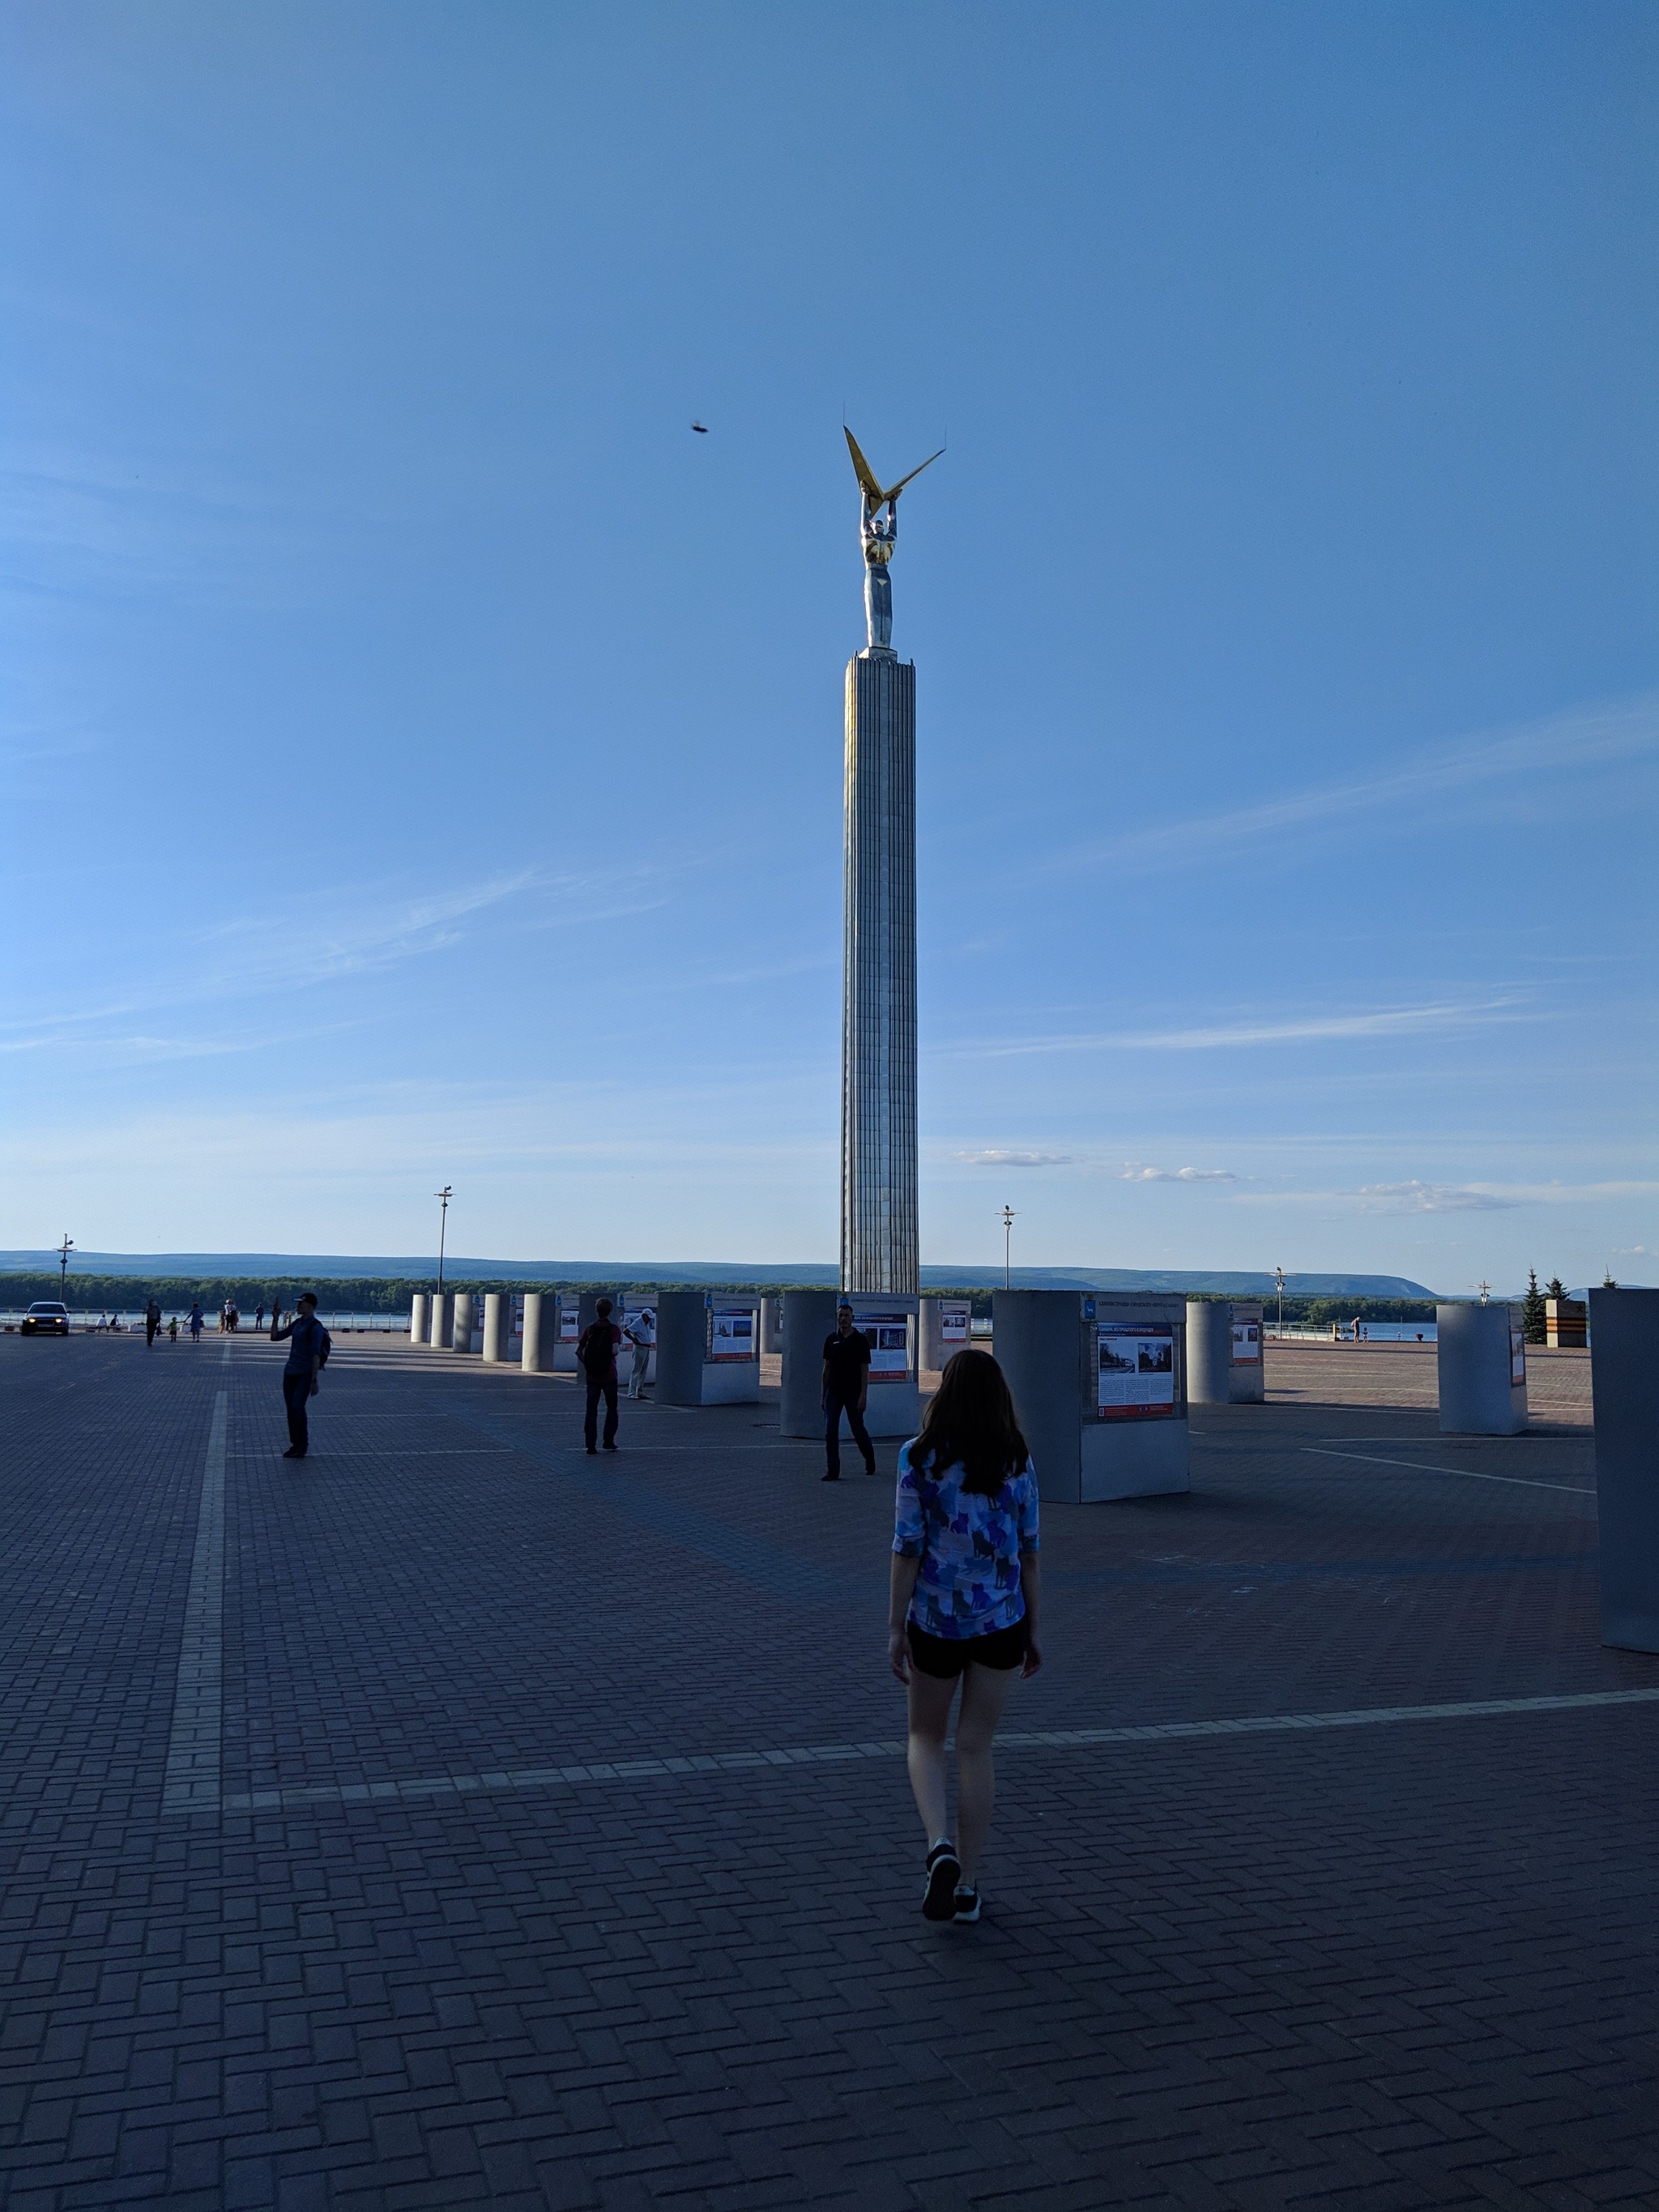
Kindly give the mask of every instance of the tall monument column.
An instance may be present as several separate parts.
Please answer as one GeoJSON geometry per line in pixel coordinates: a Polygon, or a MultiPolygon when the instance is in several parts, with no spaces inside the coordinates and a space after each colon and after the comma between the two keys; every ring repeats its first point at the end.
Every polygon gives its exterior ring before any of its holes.
{"type": "Polygon", "coordinates": [[[896,538],[897,495],[920,469],[884,492],[849,431],[846,434],[863,496],[860,534],[866,567],[866,647],[848,662],[846,677],[841,1279],[846,1292],[915,1295],[919,1291],[915,858],[915,669],[892,650],[890,563],[896,538]]]}

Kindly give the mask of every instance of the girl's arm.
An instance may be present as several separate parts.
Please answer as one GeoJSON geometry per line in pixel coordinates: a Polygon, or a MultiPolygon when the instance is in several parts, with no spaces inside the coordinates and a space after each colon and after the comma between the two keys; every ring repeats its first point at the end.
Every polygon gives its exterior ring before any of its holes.
{"type": "Polygon", "coordinates": [[[891,1555],[888,1656],[890,1670],[900,1681],[909,1681],[909,1656],[906,1628],[908,1608],[915,1590],[921,1563],[920,1556],[891,1555]]]}

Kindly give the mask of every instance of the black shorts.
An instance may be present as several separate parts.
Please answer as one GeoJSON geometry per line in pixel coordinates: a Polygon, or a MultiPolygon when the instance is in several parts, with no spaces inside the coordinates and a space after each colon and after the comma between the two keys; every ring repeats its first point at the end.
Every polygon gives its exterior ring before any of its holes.
{"type": "Polygon", "coordinates": [[[921,1673],[937,1679],[956,1679],[969,1662],[1000,1671],[1012,1669],[1023,1662],[1030,1644],[1028,1620],[1024,1615],[1011,1626],[981,1635],[958,1638],[939,1638],[918,1627],[913,1620],[906,1623],[912,1663],[921,1673]]]}

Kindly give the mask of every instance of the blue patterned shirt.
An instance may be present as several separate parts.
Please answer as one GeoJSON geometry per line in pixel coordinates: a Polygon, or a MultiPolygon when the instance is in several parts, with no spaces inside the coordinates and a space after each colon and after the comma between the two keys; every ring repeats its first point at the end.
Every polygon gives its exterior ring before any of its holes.
{"type": "Polygon", "coordinates": [[[913,1468],[908,1443],[899,1452],[893,1552],[921,1561],[908,1618],[923,1631],[941,1638],[959,1638],[986,1634],[1016,1624],[1026,1611],[1021,1581],[1020,1554],[1040,1549],[1036,1479],[1030,1460],[1018,1475],[1007,1479],[996,1496],[986,1496],[961,1488],[962,1467],[951,1466],[935,1477],[929,1462],[913,1468]]]}

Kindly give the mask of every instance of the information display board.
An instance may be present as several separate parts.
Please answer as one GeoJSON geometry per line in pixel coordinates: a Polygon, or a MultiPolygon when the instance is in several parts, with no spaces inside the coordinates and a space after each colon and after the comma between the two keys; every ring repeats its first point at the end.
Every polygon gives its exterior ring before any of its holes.
{"type": "Polygon", "coordinates": [[[1174,1334],[1172,1324],[1097,1323],[1097,1409],[1102,1421],[1173,1417],[1176,1412],[1174,1334]]]}
{"type": "Polygon", "coordinates": [[[758,1356],[756,1333],[756,1308],[750,1304],[712,1303],[709,1308],[709,1339],[708,1358],[711,1363],[753,1360],[758,1356]]]}
{"type": "Polygon", "coordinates": [[[574,1298],[568,1297],[561,1300],[559,1320],[559,1340],[561,1343],[573,1346],[577,1342],[580,1333],[580,1314],[578,1304],[574,1298]]]}
{"type": "Polygon", "coordinates": [[[1261,1358],[1261,1331],[1260,1323],[1255,1321],[1234,1322],[1232,1326],[1231,1361],[1232,1365],[1250,1365],[1259,1364],[1261,1358]]]}
{"type": "Polygon", "coordinates": [[[951,1353],[969,1345],[971,1334],[971,1304],[965,1300],[958,1301],[944,1299],[939,1304],[940,1342],[951,1353]]]}
{"type": "Polygon", "coordinates": [[[1526,1343],[1523,1328],[1512,1322],[1510,1329],[1510,1377],[1512,1386],[1524,1386],[1527,1380],[1526,1358],[1526,1343]]]}
{"type": "Polygon", "coordinates": [[[910,1349],[911,1316],[903,1310],[861,1304],[854,1300],[854,1326],[867,1340],[871,1348],[870,1383],[902,1383],[913,1379],[910,1349]]]}

